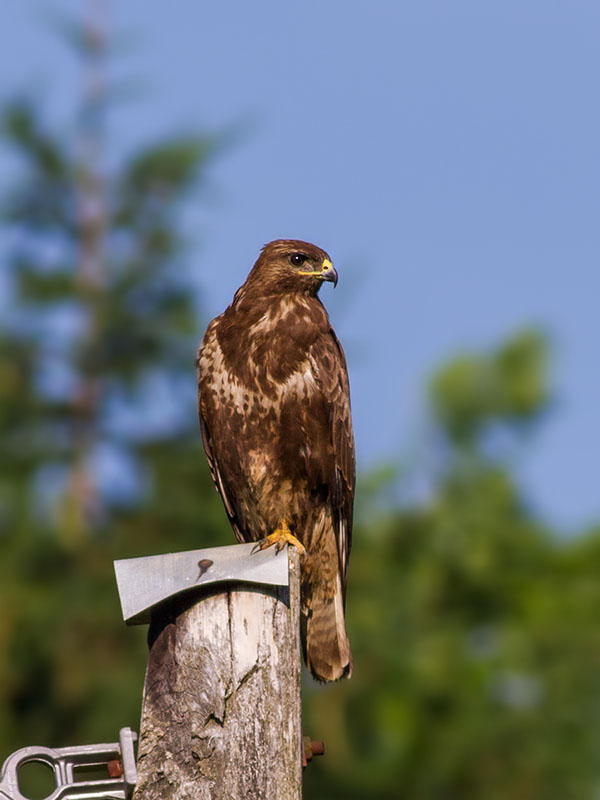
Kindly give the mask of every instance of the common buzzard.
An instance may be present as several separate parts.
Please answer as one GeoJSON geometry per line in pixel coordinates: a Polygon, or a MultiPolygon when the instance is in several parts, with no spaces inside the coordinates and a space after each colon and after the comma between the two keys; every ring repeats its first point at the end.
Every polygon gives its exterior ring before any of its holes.
{"type": "Polygon", "coordinates": [[[326,252],[312,244],[296,240],[278,240],[267,244],[229,307],[210,323],[198,352],[199,411],[203,441],[213,479],[220,494],[238,542],[255,541],[260,548],[289,542],[301,549],[301,611],[303,648],[306,665],[316,680],[330,681],[349,676],[353,665],[344,620],[346,578],[351,539],[355,469],[348,380],[344,353],[317,294],[324,280],[336,284],[338,276],[326,252]]]}

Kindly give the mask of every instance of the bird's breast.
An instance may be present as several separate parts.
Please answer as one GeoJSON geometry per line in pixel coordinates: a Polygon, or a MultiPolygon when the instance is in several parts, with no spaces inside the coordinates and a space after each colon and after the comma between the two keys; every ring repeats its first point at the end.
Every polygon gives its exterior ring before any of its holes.
{"type": "Polygon", "coordinates": [[[279,417],[282,408],[290,401],[297,401],[304,405],[319,391],[315,377],[315,366],[310,358],[305,356],[303,360],[297,359],[295,367],[282,372],[282,365],[272,352],[269,359],[261,357],[261,353],[246,352],[242,368],[239,363],[230,363],[217,338],[213,335],[200,352],[198,362],[201,392],[205,400],[210,400],[216,415],[227,414],[237,414],[249,422],[258,421],[267,415],[273,420],[279,417]]]}

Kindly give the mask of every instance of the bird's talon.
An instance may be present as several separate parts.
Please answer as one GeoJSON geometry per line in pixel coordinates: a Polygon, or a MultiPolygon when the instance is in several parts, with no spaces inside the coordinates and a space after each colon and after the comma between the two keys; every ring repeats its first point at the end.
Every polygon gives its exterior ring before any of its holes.
{"type": "Polygon", "coordinates": [[[285,520],[283,520],[275,531],[257,542],[251,552],[254,553],[259,550],[263,550],[274,545],[276,554],[280,552],[287,543],[297,548],[301,554],[305,554],[306,550],[304,546],[291,532],[285,520]]]}

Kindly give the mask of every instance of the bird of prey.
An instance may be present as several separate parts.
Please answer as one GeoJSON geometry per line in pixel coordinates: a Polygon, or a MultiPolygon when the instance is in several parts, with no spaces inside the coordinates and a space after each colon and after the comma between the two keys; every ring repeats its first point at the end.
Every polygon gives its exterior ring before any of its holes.
{"type": "Polygon", "coordinates": [[[301,550],[301,612],[303,652],[308,669],[317,680],[330,681],[351,675],[352,658],[344,620],[346,577],[350,550],[355,479],[355,462],[347,370],[343,350],[330,324],[326,310],[316,295],[325,281],[337,283],[338,276],[327,253],[314,245],[300,240],[278,240],[267,244],[228,308],[209,325],[198,352],[199,413],[204,447],[214,482],[220,494],[238,542],[255,541],[260,549],[273,545],[280,549],[287,542],[301,550]]]}

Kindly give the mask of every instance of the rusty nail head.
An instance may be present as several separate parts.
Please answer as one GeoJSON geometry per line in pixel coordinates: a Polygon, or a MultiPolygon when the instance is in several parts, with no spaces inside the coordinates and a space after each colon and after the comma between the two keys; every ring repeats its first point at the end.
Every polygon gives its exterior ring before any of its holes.
{"type": "Polygon", "coordinates": [[[312,740],[310,736],[303,736],[302,743],[303,744],[302,761],[303,766],[307,766],[307,763],[315,756],[325,754],[325,746],[323,741],[317,740],[312,740]]]}
{"type": "Polygon", "coordinates": [[[119,778],[123,776],[123,765],[121,759],[114,759],[107,762],[108,773],[111,778],[119,778]]]}
{"type": "Polygon", "coordinates": [[[325,746],[323,741],[317,740],[312,740],[311,744],[312,746],[312,752],[313,756],[321,755],[325,755],[325,746]]]}

